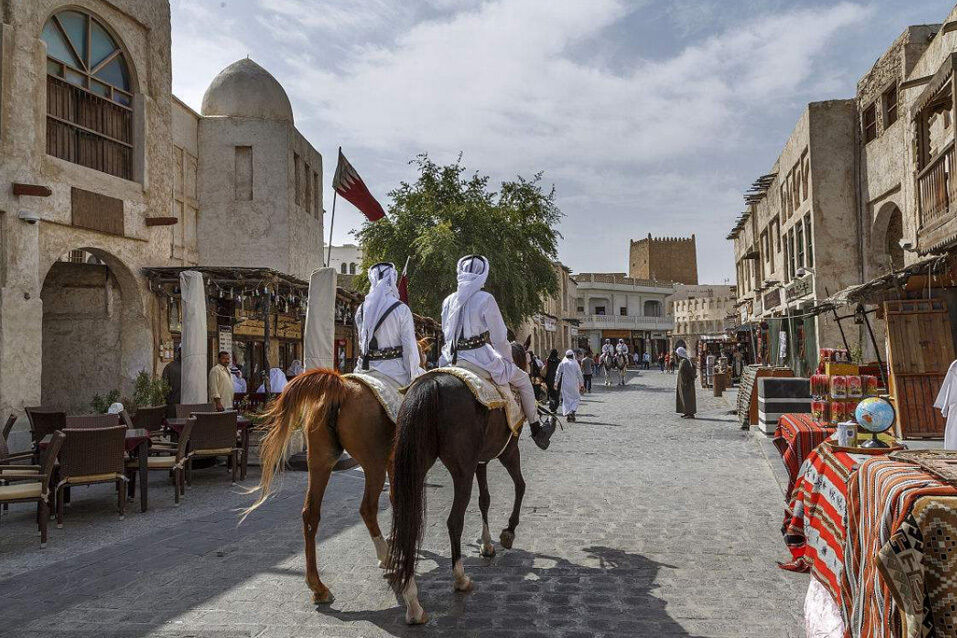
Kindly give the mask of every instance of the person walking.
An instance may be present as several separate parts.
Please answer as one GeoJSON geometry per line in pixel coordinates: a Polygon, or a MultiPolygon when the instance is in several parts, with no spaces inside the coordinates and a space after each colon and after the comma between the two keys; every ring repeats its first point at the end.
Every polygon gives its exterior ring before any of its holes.
{"type": "Polygon", "coordinates": [[[675,351],[679,361],[676,391],[676,412],[681,413],[683,418],[694,419],[696,411],[696,397],[694,383],[696,376],[696,370],[684,347],[680,347],[675,351]]]}
{"type": "Polygon", "coordinates": [[[558,367],[560,363],[557,350],[552,348],[545,362],[544,376],[543,377],[546,385],[549,404],[549,408],[554,412],[557,408],[559,400],[559,394],[555,384],[558,367]]]}
{"type": "Polygon", "coordinates": [[[643,355],[644,369],[650,371],[651,359],[651,355],[650,353],[646,351],[643,355]]]}
{"type": "Polygon", "coordinates": [[[576,412],[581,400],[581,391],[584,387],[584,380],[581,368],[575,358],[573,350],[567,350],[564,358],[558,366],[555,384],[555,389],[561,394],[561,398],[563,414],[569,422],[575,422],[576,412]]]}
{"type": "Polygon", "coordinates": [[[589,393],[592,391],[592,382],[594,363],[593,359],[586,353],[582,358],[580,365],[583,377],[584,392],[589,393]]]}
{"type": "Polygon", "coordinates": [[[175,416],[175,405],[181,403],[182,353],[182,349],[181,344],[177,344],[174,351],[174,359],[164,367],[161,376],[170,389],[166,398],[167,412],[167,416],[171,417],[175,416]]]}
{"type": "Polygon", "coordinates": [[[660,373],[664,373],[665,367],[665,355],[664,353],[660,353],[658,357],[658,364],[660,372],[660,373]]]}

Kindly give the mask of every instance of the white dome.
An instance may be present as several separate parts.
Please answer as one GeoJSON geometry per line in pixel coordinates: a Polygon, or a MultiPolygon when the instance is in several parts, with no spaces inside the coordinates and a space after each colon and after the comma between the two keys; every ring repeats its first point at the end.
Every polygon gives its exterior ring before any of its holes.
{"type": "Polygon", "coordinates": [[[293,114],[289,99],[281,84],[267,71],[249,58],[243,58],[224,68],[213,80],[204,95],[201,110],[203,116],[227,116],[250,117],[293,122],[293,114]]]}

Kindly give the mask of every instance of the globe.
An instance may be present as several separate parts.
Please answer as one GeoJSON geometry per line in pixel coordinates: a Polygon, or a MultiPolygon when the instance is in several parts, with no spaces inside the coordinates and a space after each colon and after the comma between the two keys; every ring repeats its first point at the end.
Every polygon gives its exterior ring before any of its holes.
{"type": "Polygon", "coordinates": [[[869,397],[861,401],[858,405],[855,412],[855,419],[860,427],[873,434],[871,440],[864,442],[860,447],[871,448],[885,448],[889,446],[877,438],[877,434],[885,431],[891,428],[896,418],[896,412],[892,404],[886,399],[882,397],[869,397]]]}

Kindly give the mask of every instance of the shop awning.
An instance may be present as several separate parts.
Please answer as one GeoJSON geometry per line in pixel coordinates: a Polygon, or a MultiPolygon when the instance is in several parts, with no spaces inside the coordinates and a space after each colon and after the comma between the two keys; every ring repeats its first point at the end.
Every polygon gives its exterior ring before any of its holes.
{"type": "Polygon", "coordinates": [[[913,110],[916,112],[925,108],[934,98],[943,87],[952,77],[954,70],[956,54],[952,54],[945,59],[914,104],[913,110]]]}
{"type": "Polygon", "coordinates": [[[948,259],[948,255],[934,255],[920,260],[901,269],[881,276],[864,283],[850,286],[841,290],[827,298],[819,301],[811,309],[802,309],[802,314],[819,314],[832,311],[842,307],[859,303],[872,303],[878,301],[877,297],[888,290],[903,287],[911,276],[922,274],[931,274],[944,268],[948,259]]]}

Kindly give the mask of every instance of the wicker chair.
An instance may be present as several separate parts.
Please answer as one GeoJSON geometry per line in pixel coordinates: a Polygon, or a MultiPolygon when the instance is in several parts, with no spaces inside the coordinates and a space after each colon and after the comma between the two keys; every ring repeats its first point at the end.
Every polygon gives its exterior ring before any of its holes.
{"type": "Polygon", "coordinates": [[[165,405],[160,406],[139,407],[132,417],[132,427],[149,431],[152,435],[161,431],[163,427],[167,409],[165,405]]]}
{"type": "Polygon", "coordinates": [[[121,423],[119,414],[90,414],[86,415],[66,416],[65,421],[65,429],[86,429],[109,428],[115,427],[121,423]]]}
{"type": "Polygon", "coordinates": [[[118,509],[121,520],[125,515],[125,462],[124,458],[126,426],[119,425],[114,427],[105,427],[65,429],[66,438],[60,453],[59,478],[57,485],[57,528],[62,527],[63,505],[62,491],[67,487],[108,482],[116,482],[118,509]]]}
{"type": "Polygon", "coordinates": [[[65,428],[66,422],[66,416],[64,412],[58,410],[39,408],[25,408],[31,428],[31,436],[34,444],[36,447],[43,438],[65,428]]]}
{"type": "MultiPolygon", "coordinates": [[[[195,421],[190,420],[185,426],[181,433],[177,444],[173,447],[175,453],[161,456],[148,456],[148,470],[158,470],[172,473],[174,488],[174,505],[179,505],[181,495],[185,495],[185,473],[189,456],[187,452],[192,429],[195,421]]],[[[135,481],[136,474],[139,470],[139,459],[133,459],[126,462],[126,472],[129,481],[135,481]]]]}
{"type": "Polygon", "coordinates": [[[176,418],[187,418],[198,412],[216,412],[214,403],[206,403],[204,404],[176,404],[174,407],[176,418]]]}
{"type": "Polygon", "coordinates": [[[220,412],[196,412],[193,416],[195,420],[192,430],[191,437],[192,444],[187,463],[187,485],[191,484],[192,461],[196,458],[206,458],[224,456],[230,460],[232,472],[232,481],[235,485],[241,452],[236,439],[238,413],[234,410],[220,412]]]}
{"type": "Polygon", "coordinates": [[[11,503],[36,501],[38,509],[37,518],[40,535],[41,548],[45,547],[47,540],[48,526],[50,511],[50,478],[58,455],[66,435],[61,431],[54,433],[46,449],[42,464],[38,470],[34,471],[31,481],[8,485],[0,486],[0,504],[6,505],[11,503]]]}
{"type": "MultiPolygon", "coordinates": [[[[16,415],[10,414],[0,434],[0,463],[9,464],[31,459],[35,457],[35,451],[27,451],[15,453],[11,453],[9,449],[8,438],[11,430],[17,419],[16,415]]],[[[0,473],[0,479],[2,479],[2,473],[0,473]]]]}

